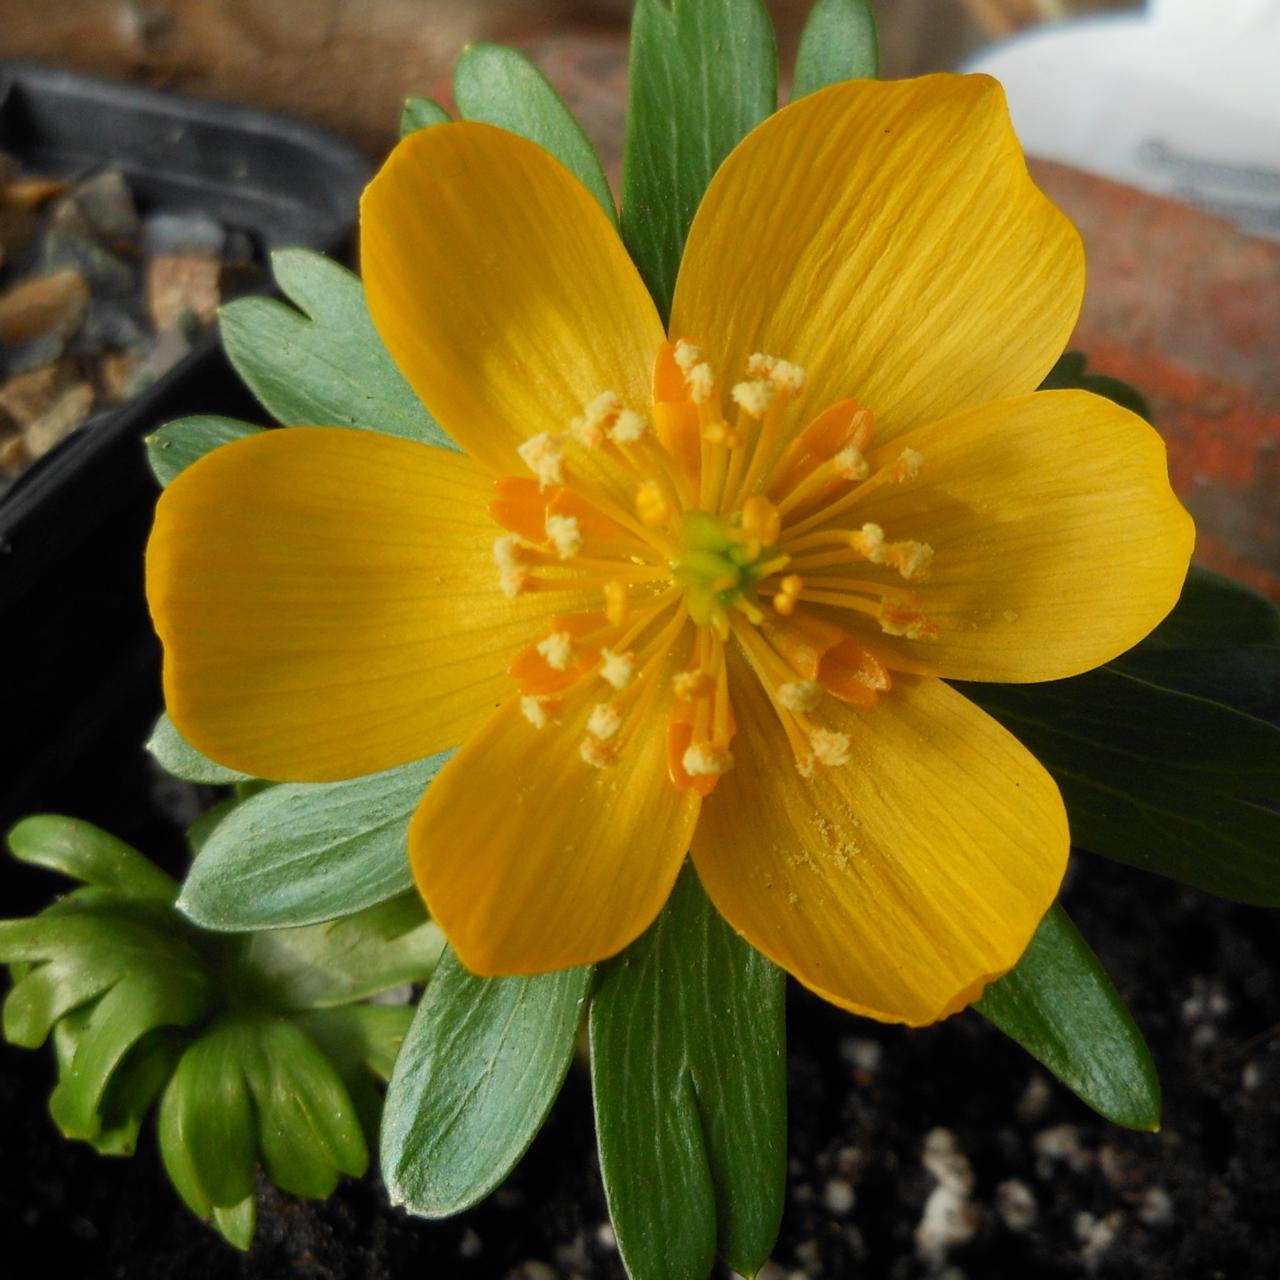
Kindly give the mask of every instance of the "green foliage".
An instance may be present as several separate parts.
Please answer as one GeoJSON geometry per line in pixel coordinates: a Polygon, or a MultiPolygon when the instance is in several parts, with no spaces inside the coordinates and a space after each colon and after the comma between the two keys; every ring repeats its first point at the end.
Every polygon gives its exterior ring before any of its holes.
{"type": "Polygon", "coordinates": [[[381,773],[332,784],[291,784],[274,786],[237,805],[204,841],[184,883],[180,908],[199,925],[218,930],[254,930],[306,924],[350,914],[412,888],[406,841],[408,823],[426,788],[448,757],[446,753],[381,773]]]}
{"type": "Polygon", "coordinates": [[[1130,385],[1113,377],[1086,372],[1086,356],[1081,352],[1067,351],[1062,355],[1041,384],[1040,390],[1079,389],[1088,391],[1108,399],[1137,414],[1148,421],[1152,421],[1149,405],[1139,391],[1130,385]]]}
{"type": "Polygon", "coordinates": [[[1066,680],[1034,685],[956,685],[1020,738],[1057,780],[1067,806],[1075,845],[1241,902],[1280,906],[1280,814],[1255,802],[1280,799],[1280,730],[1225,706],[1153,685],[1117,670],[1105,668],[1066,680]]]}
{"type": "Polygon", "coordinates": [[[195,929],[172,905],[178,886],[136,850],[90,824],[43,814],[17,824],[9,845],[20,860],[68,874],[84,884],[31,919],[0,921],[0,962],[9,965],[15,983],[4,1003],[4,1035],[13,1044],[34,1048],[52,1037],[59,1072],[49,1111],[64,1136],[89,1142],[103,1155],[132,1155],[141,1125],[157,1099],[160,1148],[169,1176],[187,1204],[239,1248],[248,1248],[254,1229],[253,1172],[260,1165],[277,1185],[298,1195],[328,1196],[341,1174],[362,1174],[379,1117],[375,1079],[385,1079],[411,1017],[410,1008],[352,1003],[429,975],[444,943],[414,897],[404,895],[333,924],[224,937],[195,929]]]}
{"type": "Polygon", "coordinates": [[[804,27],[797,55],[791,97],[793,101],[832,84],[845,80],[876,77],[878,70],[878,41],[875,17],[869,0],[816,0],[804,27]]]}
{"type": "Polygon", "coordinates": [[[1016,968],[1003,978],[989,986],[975,1008],[1041,1062],[1096,1112],[1117,1124],[1136,1129],[1156,1130],[1160,1120],[1160,1087],[1155,1065],[1140,1030],[1091,949],[1059,905],[1049,910],[1016,968]]]}
{"type": "Polygon", "coordinates": [[[631,1275],[639,1280],[676,1280],[708,1274],[717,1250],[733,1270],[752,1276],[767,1259],[780,1222],[786,1173],[784,975],[731,930],[708,901],[691,867],[686,866],[663,913],[645,935],[601,970],[589,1017],[596,1120],[602,1174],[619,1249],[631,1275]]]}
{"type": "Polygon", "coordinates": [[[287,426],[321,425],[363,428],[446,447],[454,447],[410,387],[384,347],[372,323],[360,280],[345,268],[308,249],[284,249],[271,255],[276,282],[298,309],[265,297],[240,298],[221,308],[220,329],[225,350],[236,371],[273,417],[287,426]]]}
{"type": "Polygon", "coordinates": [[[776,108],[777,60],[771,23],[761,0],[637,0],[631,34],[627,128],[622,183],[621,234],[664,320],[669,314],[677,272],[689,226],[713,173],[737,142],[776,108]]]}
{"type": "Polygon", "coordinates": [[[166,713],[161,713],[146,744],[146,748],[163,768],[172,775],[187,781],[209,785],[224,785],[247,780],[249,775],[228,768],[208,759],[187,743],[166,713]]]}
{"type": "Polygon", "coordinates": [[[263,428],[224,417],[208,415],[198,415],[177,420],[161,427],[144,440],[149,464],[160,485],[166,486],[184,469],[206,453],[219,446],[261,432],[263,428]]]}
{"type": "Polygon", "coordinates": [[[617,222],[613,197],[595,149],[565,103],[533,63],[514,49],[494,44],[480,43],[467,47],[457,65],[452,88],[462,118],[495,125],[538,143],[564,164],[597,199],[611,220],[617,222]]]}
{"type": "Polygon", "coordinates": [[[526,978],[482,979],[471,974],[447,951],[424,995],[406,1039],[387,1092],[381,1143],[381,1167],[392,1201],[430,1219],[459,1212],[483,1198],[509,1174],[541,1126],[557,1094],[571,1060],[593,972],[587,967],[526,978]]]}
{"type": "Polygon", "coordinates": [[[420,97],[409,97],[405,102],[400,121],[400,135],[402,139],[411,133],[451,121],[448,112],[434,100],[420,97]]]}

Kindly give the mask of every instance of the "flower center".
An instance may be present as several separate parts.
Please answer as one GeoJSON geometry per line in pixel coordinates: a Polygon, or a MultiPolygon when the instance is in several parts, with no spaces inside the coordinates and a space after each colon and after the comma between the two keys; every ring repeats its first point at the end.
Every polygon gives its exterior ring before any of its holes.
{"type": "Polygon", "coordinates": [[[691,342],[664,343],[656,358],[648,418],[605,390],[559,435],[539,434],[518,450],[531,475],[500,478],[490,513],[507,532],[493,546],[502,591],[512,598],[534,590],[577,595],[542,637],[516,655],[508,670],[521,691],[523,714],[535,728],[570,719],[581,725],[580,756],[593,767],[609,767],[624,753],[645,706],[660,698],[667,711],[667,757],[673,786],[707,795],[733,764],[734,723],[727,650],[737,648],[774,707],[802,773],[846,764],[852,741],[823,718],[827,699],[867,707],[892,687],[877,635],[927,641],[937,630],[911,584],[926,578],[934,552],[925,542],[891,538],[878,523],[855,520],[857,505],[879,490],[915,480],[923,460],[909,448],[888,459],[868,454],[875,417],[852,399],[832,404],[799,432],[789,418],[806,373],[796,364],[758,353],[746,362],[746,378],[730,388],[728,414],[714,372],[691,342]],[[632,502],[617,500],[618,480],[632,486],[632,502]]]}

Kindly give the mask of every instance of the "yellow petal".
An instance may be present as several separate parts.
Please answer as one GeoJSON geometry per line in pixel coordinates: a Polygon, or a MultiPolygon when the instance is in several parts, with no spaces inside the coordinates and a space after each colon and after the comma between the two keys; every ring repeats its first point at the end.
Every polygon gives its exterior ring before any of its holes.
{"type": "Polygon", "coordinates": [[[851,761],[801,778],[762,688],[738,660],[732,677],[740,728],[734,768],[705,802],[692,850],[696,869],[712,901],[733,927],[805,985],[843,1008],[881,1020],[919,1025],[941,1018],[977,998],[983,985],[1014,966],[1058,890],[1069,850],[1066,817],[1055,784],[1024,747],[976,707],[940,681],[905,676],[874,708],[858,710],[826,698],[814,717],[851,737],[851,761]]]}
{"type": "MultiPolygon", "coordinates": [[[[1169,487],[1164,442],[1146,422],[1110,401],[1079,390],[1041,393],[986,405],[924,428],[871,455],[873,466],[891,460],[904,446],[916,449],[924,460],[918,479],[874,493],[856,507],[856,521],[878,523],[889,539],[923,540],[935,550],[928,578],[915,587],[924,614],[939,625],[937,639],[917,641],[880,637],[875,644],[890,666],[962,679],[1020,682],[1066,678],[1107,662],[1141,640],[1177,603],[1194,543],[1194,524],[1169,487]]],[[[890,570],[880,570],[881,579],[903,584],[890,570]]]]}
{"type": "Polygon", "coordinates": [[[877,441],[984,401],[1033,391],[1061,352],[1076,320],[1084,285],[1083,249],[1073,227],[1030,181],[998,83],[983,76],[939,75],[905,81],[860,80],[837,85],[792,104],[749,134],[716,174],[693,222],[675,291],[671,333],[698,340],[721,376],[733,381],[749,355],[759,350],[803,364],[809,376],[791,419],[798,428],[830,404],[851,396],[876,413],[877,441]]]}
{"type": "MultiPolygon", "coordinates": [[[[687,641],[673,647],[644,678],[643,692],[609,745],[617,747],[616,761],[600,769],[585,762],[579,752],[597,696],[575,696],[540,730],[523,720],[517,699],[508,702],[466,743],[435,779],[410,827],[410,858],[418,886],[430,911],[467,967],[484,976],[541,972],[598,961],[622,949],[652,922],[668,896],[686,852],[700,804],[697,794],[677,791],[666,776],[665,734],[671,676],[690,655],[687,641]]],[[[611,691],[598,681],[599,702],[611,691]]]]}
{"type": "Polygon", "coordinates": [[[455,123],[417,132],[399,144],[364,194],[361,210],[362,270],[373,322],[402,372],[449,435],[473,456],[496,472],[528,473],[514,452],[523,441],[542,432],[558,435],[602,390],[616,391],[633,410],[648,412],[651,363],[664,335],[656,310],[608,217],[588,190],[541,146],[481,123],[455,123]]]}
{"type": "Polygon", "coordinates": [[[175,723],[192,744],[212,758],[255,775],[280,780],[325,781],[377,771],[456,744],[511,691],[504,669],[509,659],[556,612],[574,607],[572,594],[528,594],[510,602],[501,595],[491,553],[498,530],[487,514],[492,481],[476,463],[450,452],[369,432],[331,428],[296,428],[265,433],[219,448],[183,472],[161,496],[147,556],[147,589],[155,626],[163,642],[165,699],[175,723]]]}

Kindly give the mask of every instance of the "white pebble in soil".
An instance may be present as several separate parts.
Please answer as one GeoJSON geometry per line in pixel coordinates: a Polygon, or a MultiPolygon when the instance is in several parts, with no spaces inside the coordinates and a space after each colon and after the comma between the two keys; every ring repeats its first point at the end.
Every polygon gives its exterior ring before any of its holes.
{"type": "Polygon", "coordinates": [[[883,1057],[883,1047],[878,1041],[860,1037],[846,1037],[841,1040],[838,1047],[841,1057],[857,1071],[864,1072],[869,1075],[874,1075],[880,1067],[883,1057]]]}
{"type": "Polygon", "coordinates": [[[1034,1226],[1038,1217],[1038,1205],[1034,1192],[1024,1181],[1014,1178],[1000,1183],[996,1189],[996,1209],[1005,1226],[1013,1232],[1027,1232],[1034,1226]]]}
{"type": "Polygon", "coordinates": [[[1095,1269],[1115,1240],[1123,1223],[1123,1212],[1116,1210],[1100,1218],[1089,1212],[1081,1212],[1076,1215],[1074,1225],[1076,1236],[1081,1242],[1081,1259],[1088,1271],[1095,1269]]]}
{"type": "Polygon", "coordinates": [[[1034,1074],[1029,1080],[1016,1106],[1016,1117],[1024,1124],[1031,1124],[1041,1119],[1044,1115],[1052,1098],[1052,1088],[1048,1080],[1042,1074],[1034,1074]]]}
{"type": "Polygon", "coordinates": [[[462,1235],[457,1248],[458,1255],[464,1259],[473,1259],[483,1251],[483,1244],[479,1235],[472,1229],[468,1228],[462,1235]]]}
{"type": "Polygon", "coordinates": [[[610,1222],[606,1221],[599,1224],[596,1230],[596,1240],[601,1247],[612,1250],[617,1248],[616,1234],[610,1222]]]}
{"type": "Polygon", "coordinates": [[[518,1265],[506,1274],[505,1280],[559,1280],[556,1271],[547,1263],[536,1260],[529,1260],[518,1265]]]}
{"type": "Polygon", "coordinates": [[[833,1178],[826,1183],[823,1196],[823,1201],[828,1211],[837,1216],[844,1216],[852,1211],[856,1202],[856,1193],[851,1184],[843,1179],[833,1178]]]}
{"type": "Polygon", "coordinates": [[[926,1135],[921,1161],[937,1182],[926,1201],[923,1213],[915,1231],[916,1253],[922,1261],[938,1267],[944,1262],[949,1249],[973,1238],[980,1224],[980,1212],[970,1199],[975,1179],[970,1163],[959,1147],[954,1134],[945,1128],[935,1128],[926,1135]]]}
{"type": "Polygon", "coordinates": [[[969,1161],[960,1149],[954,1134],[946,1128],[933,1128],[926,1136],[922,1156],[922,1164],[940,1184],[951,1187],[967,1197],[973,1190],[974,1176],[969,1161]]]}
{"type": "Polygon", "coordinates": [[[1136,1210],[1138,1219],[1147,1226],[1156,1228],[1170,1226],[1174,1220],[1174,1204],[1171,1196],[1163,1187],[1153,1186],[1146,1190],[1136,1210]]]}
{"type": "Polygon", "coordinates": [[[1055,1163],[1063,1163],[1074,1172],[1086,1173],[1094,1166],[1095,1155],[1081,1144],[1079,1127],[1069,1124],[1063,1124],[1043,1130],[1035,1135],[1033,1143],[1037,1156],[1036,1170],[1039,1177],[1046,1179],[1052,1176],[1055,1163]]]}

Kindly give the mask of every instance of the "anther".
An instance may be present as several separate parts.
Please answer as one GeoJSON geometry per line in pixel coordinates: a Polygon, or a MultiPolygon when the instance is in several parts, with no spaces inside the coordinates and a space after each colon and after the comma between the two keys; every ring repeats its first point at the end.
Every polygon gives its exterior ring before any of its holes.
{"type": "Polygon", "coordinates": [[[798,575],[792,574],[782,578],[777,592],[774,597],[773,606],[776,612],[785,617],[790,617],[794,612],[804,586],[803,579],[798,575]]]}
{"type": "Polygon", "coordinates": [[[746,368],[749,378],[766,378],[772,382],[779,392],[792,395],[802,389],[806,374],[803,367],[788,361],[762,353],[756,353],[749,357],[746,368]]]}
{"type": "Polygon", "coordinates": [[[732,400],[748,415],[755,418],[761,418],[765,415],[776,389],[772,381],[761,379],[753,379],[735,384],[731,391],[732,400]]]}
{"type": "Polygon", "coordinates": [[[850,536],[849,544],[852,549],[874,564],[884,563],[885,555],[885,537],[882,527],[873,523],[865,523],[861,529],[850,536]]]}
{"type": "Polygon", "coordinates": [[[551,700],[537,696],[526,696],[521,698],[520,707],[523,717],[536,729],[541,729],[546,727],[550,721],[548,710],[551,700]]]}
{"type": "Polygon", "coordinates": [[[669,522],[673,514],[667,495],[657,482],[652,480],[644,483],[637,492],[635,503],[636,512],[641,522],[650,527],[659,527],[669,522]]]}
{"type": "Polygon", "coordinates": [[[603,742],[613,737],[621,726],[622,718],[616,709],[609,703],[600,703],[595,705],[588,721],[588,733],[603,742]]]}
{"type": "Polygon", "coordinates": [[[497,538],[493,544],[492,555],[494,563],[502,570],[508,570],[518,568],[523,562],[521,552],[523,542],[519,535],[508,533],[497,538]]]}
{"type": "Polygon", "coordinates": [[[882,603],[879,613],[879,622],[882,630],[885,634],[904,637],[911,640],[921,640],[937,638],[938,630],[937,623],[929,619],[917,608],[909,604],[886,599],[882,603]]]}
{"type": "Polygon", "coordinates": [[[673,691],[678,700],[688,702],[708,695],[716,689],[716,678],[708,672],[699,669],[680,672],[675,675],[672,680],[673,691]]]}
{"type": "Polygon", "coordinates": [[[500,570],[499,587],[503,596],[510,600],[516,599],[522,592],[527,582],[529,572],[524,567],[517,565],[504,567],[500,570]]]}
{"type": "Polygon", "coordinates": [[[701,404],[710,400],[714,394],[715,384],[714,374],[709,364],[702,362],[685,371],[685,380],[690,392],[690,397],[695,404],[701,404]]]}
{"type": "Polygon", "coordinates": [[[536,647],[551,669],[559,671],[567,670],[573,651],[573,637],[568,631],[554,632],[538,643],[536,647]]]}
{"type": "Polygon", "coordinates": [[[867,478],[870,473],[870,467],[862,453],[856,446],[851,444],[838,452],[832,460],[834,469],[837,475],[844,479],[852,481],[861,481],[867,478]]]}
{"type": "Polygon", "coordinates": [[[747,437],[744,431],[721,420],[717,420],[706,425],[701,432],[702,438],[711,444],[723,444],[730,448],[740,448],[745,445],[747,437]]]}
{"type": "Polygon", "coordinates": [[[557,440],[544,432],[528,439],[517,449],[517,453],[539,481],[540,488],[545,489],[551,485],[564,483],[564,459],[561,447],[557,440]]]}
{"type": "Polygon", "coordinates": [[[638,442],[646,433],[647,425],[641,415],[631,409],[623,409],[618,414],[607,434],[615,444],[624,445],[638,442]]]}
{"type": "Polygon", "coordinates": [[[677,365],[686,376],[696,365],[702,362],[702,352],[698,346],[684,339],[679,339],[675,344],[673,355],[677,365]]]}
{"type": "Polygon", "coordinates": [[[635,654],[631,652],[616,653],[604,647],[601,652],[601,677],[616,690],[621,691],[628,686],[634,674],[636,662],[635,654]]]}
{"type": "Polygon", "coordinates": [[[814,681],[795,681],[782,684],[777,691],[778,700],[784,709],[798,713],[807,713],[816,709],[822,698],[822,687],[814,681]]]}
{"type": "Polygon", "coordinates": [[[552,514],[546,517],[545,526],[547,537],[561,560],[567,560],[576,555],[582,548],[583,540],[577,517],[552,514]]]}
{"type": "Polygon", "coordinates": [[[723,775],[731,769],[734,763],[732,753],[725,748],[710,742],[692,744],[684,753],[682,763],[685,773],[692,777],[716,775],[723,775]]]}
{"type": "Polygon", "coordinates": [[[613,579],[606,583],[603,589],[605,600],[605,612],[608,620],[614,627],[622,627],[629,615],[629,595],[627,583],[618,579],[613,579]]]}
{"type": "Polygon", "coordinates": [[[917,479],[923,464],[923,455],[913,448],[905,448],[899,456],[894,465],[898,482],[917,479]]]}
{"type": "Polygon", "coordinates": [[[884,561],[896,568],[904,579],[909,581],[922,579],[926,576],[933,559],[933,549],[929,544],[915,541],[903,541],[890,544],[884,551],[884,561]]]}
{"type": "Polygon", "coordinates": [[[603,769],[615,763],[617,755],[616,745],[612,743],[607,743],[593,736],[589,735],[580,742],[579,753],[582,760],[586,763],[596,768],[603,769]]]}
{"type": "Polygon", "coordinates": [[[741,516],[743,532],[750,538],[757,541],[764,546],[772,546],[777,543],[781,529],[781,516],[775,504],[763,496],[755,495],[747,499],[742,508],[741,516]]]}
{"type": "Polygon", "coordinates": [[[827,767],[838,767],[849,763],[851,756],[851,740],[848,734],[824,729],[814,729],[808,737],[817,762],[827,767]]]}

